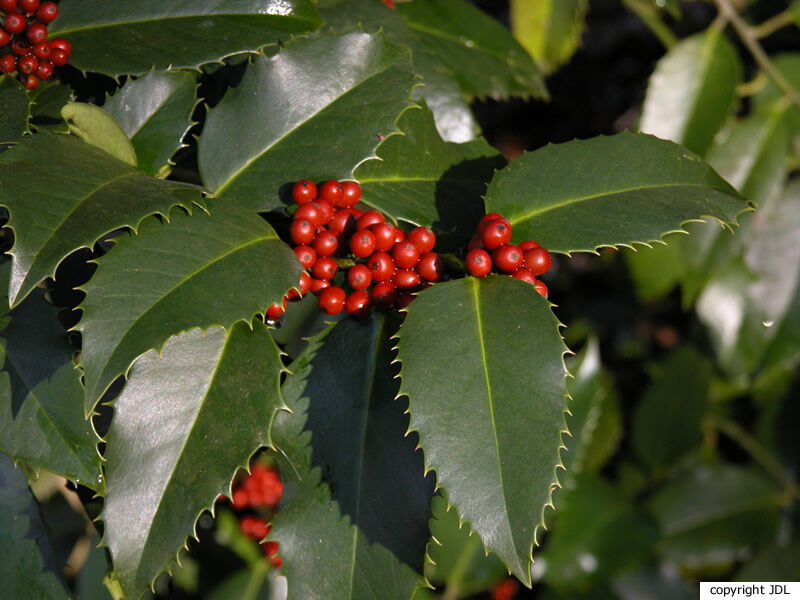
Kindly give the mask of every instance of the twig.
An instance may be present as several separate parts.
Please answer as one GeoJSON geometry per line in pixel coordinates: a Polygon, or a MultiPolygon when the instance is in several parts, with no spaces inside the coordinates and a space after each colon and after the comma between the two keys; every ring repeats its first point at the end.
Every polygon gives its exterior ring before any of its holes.
{"type": "Polygon", "coordinates": [[[755,36],[760,39],[766,37],[787,26],[792,25],[800,12],[798,5],[794,5],[777,14],[760,24],[752,28],[755,36]]]}
{"type": "Polygon", "coordinates": [[[623,0],[625,6],[639,17],[648,27],[664,46],[668,50],[672,48],[678,43],[678,39],[659,17],[655,8],[648,2],[642,2],[642,0],[623,0]]]}

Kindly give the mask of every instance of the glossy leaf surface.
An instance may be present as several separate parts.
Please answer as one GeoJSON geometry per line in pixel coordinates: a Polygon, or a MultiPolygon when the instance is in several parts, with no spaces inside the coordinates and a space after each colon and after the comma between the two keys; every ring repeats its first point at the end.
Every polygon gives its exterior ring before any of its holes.
{"type": "Polygon", "coordinates": [[[306,351],[290,367],[292,374],[283,386],[285,401],[293,413],[279,412],[276,418],[274,430],[285,488],[282,504],[275,518],[270,539],[278,540],[283,573],[288,579],[289,600],[311,598],[409,598],[415,588],[423,583],[421,572],[428,532],[429,504],[433,486],[432,477],[424,477],[422,454],[415,450],[415,435],[405,436],[408,421],[402,401],[395,400],[398,384],[391,364],[390,335],[394,328],[387,317],[374,315],[363,322],[348,319],[335,324],[312,339],[306,351]]]}
{"type": "Polygon", "coordinates": [[[155,175],[163,165],[167,165],[174,153],[183,146],[182,139],[192,125],[192,112],[198,101],[195,92],[195,78],[186,71],[169,72],[152,72],[138,79],[127,81],[112,97],[108,98],[103,107],[119,124],[131,142],[136,152],[139,168],[149,174],[155,175]]]}
{"type": "Polygon", "coordinates": [[[11,215],[8,225],[14,230],[15,244],[10,253],[14,259],[9,287],[9,300],[12,306],[18,304],[40,281],[55,274],[56,267],[70,253],[82,247],[90,247],[105,234],[122,227],[136,228],[142,219],[151,214],[167,215],[171,207],[178,205],[188,207],[202,198],[198,188],[176,182],[168,182],[149,177],[97,148],[70,136],[40,134],[29,138],[0,155],[0,179],[3,183],[0,204],[8,208],[11,215]],[[48,164],[48,169],[42,169],[41,164],[48,164]]]}
{"type": "Polygon", "coordinates": [[[555,466],[560,464],[559,449],[564,428],[565,388],[564,345],[549,305],[530,285],[510,277],[492,276],[484,279],[468,278],[440,283],[422,292],[407,310],[407,316],[398,334],[398,359],[401,363],[401,393],[409,397],[410,429],[419,433],[427,469],[436,470],[437,481],[461,517],[522,581],[529,583],[532,546],[546,504],[550,501],[550,487],[556,480],[555,466]]]}
{"type": "Polygon", "coordinates": [[[283,186],[283,200],[289,202],[292,184],[299,179],[321,180],[350,178],[356,165],[373,154],[381,138],[396,132],[396,119],[409,105],[414,80],[408,51],[386,40],[383,36],[354,32],[341,36],[327,35],[314,39],[298,39],[273,57],[259,56],[250,64],[240,85],[228,91],[222,101],[210,111],[198,143],[198,157],[200,172],[206,186],[216,194],[260,211],[282,207],[279,192],[283,186]]]}
{"type": "Polygon", "coordinates": [[[30,103],[26,91],[18,81],[10,76],[7,75],[0,77],[0,106],[2,110],[0,114],[0,142],[6,142],[14,140],[28,131],[28,121],[30,114],[30,103]]]}
{"type": "Polygon", "coordinates": [[[711,28],[705,31],[686,38],[669,51],[658,63],[649,81],[640,124],[641,131],[674,141],[701,155],[705,154],[717,133],[734,107],[737,97],[736,90],[741,74],[741,66],[735,49],[723,33],[716,29],[711,28]]]}
{"type": "Polygon", "coordinates": [[[216,326],[204,333],[197,329],[171,338],[165,345],[161,356],[153,350],[135,361],[130,378],[114,404],[113,422],[106,439],[106,493],[103,512],[104,542],[111,552],[115,577],[128,597],[137,598],[157,576],[171,564],[187,537],[194,534],[195,520],[204,509],[210,509],[219,494],[228,493],[236,467],[245,467],[257,447],[271,444],[269,430],[274,412],[283,406],[279,385],[282,366],[279,350],[264,325],[256,322],[252,330],[248,324],[239,322],[228,333],[216,326]]]}
{"type": "Polygon", "coordinates": [[[84,335],[81,365],[85,372],[87,414],[115,378],[125,373],[134,359],[150,349],[158,349],[170,336],[194,327],[206,328],[213,325],[228,327],[240,320],[247,321],[281,299],[298,282],[301,268],[294,254],[278,237],[274,230],[256,213],[216,200],[209,214],[197,208],[191,216],[180,209],[172,210],[170,223],[162,223],[154,218],[142,223],[138,234],[117,238],[116,246],[100,260],[100,267],[85,288],[86,298],[82,304],[83,316],[77,328],[84,335]],[[220,297],[221,290],[236,291],[220,297]]]}
{"type": "Polygon", "coordinates": [[[59,4],[60,14],[49,28],[49,38],[66,37],[74,49],[68,62],[81,70],[98,72],[114,77],[123,74],[142,74],[154,69],[197,67],[203,64],[217,61],[236,52],[255,51],[261,47],[288,40],[293,34],[315,29],[321,24],[312,0],[231,0],[223,3],[213,0],[181,0],[165,3],[158,0],[141,0],[109,4],[102,0],[65,0],[59,4]],[[164,46],[171,40],[181,42],[170,44],[170,52],[164,52],[164,46]]]}
{"type": "Polygon", "coordinates": [[[120,126],[109,113],[99,107],[92,104],[77,102],[67,102],[61,110],[61,115],[68,127],[70,133],[76,136],[88,144],[95,146],[121,161],[132,166],[137,166],[136,152],[127,136],[120,126]]]}
{"type": "MultiPolygon", "coordinates": [[[[59,323],[56,308],[45,303],[43,291],[37,290],[13,311],[5,311],[4,320],[8,321],[0,332],[0,347],[2,351],[2,371],[0,375],[0,450],[15,460],[24,462],[36,471],[43,469],[60,475],[97,491],[102,491],[100,466],[101,460],[96,447],[99,440],[82,412],[83,388],[72,358],[75,350],[67,341],[66,333],[59,323]]],[[[0,280],[8,279],[11,261],[6,260],[0,266],[0,280]]]]}
{"type": "Polygon", "coordinates": [[[738,213],[747,209],[747,204],[736,191],[699,158],[673,143],[643,134],[622,133],[614,136],[588,139],[547,146],[525,154],[497,173],[489,186],[486,197],[486,211],[500,212],[514,227],[513,241],[533,239],[551,251],[561,252],[592,251],[601,246],[627,245],[658,240],[664,234],[680,230],[687,221],[710,217],[726,223],[734,223],[738,213]]]}
{"type": "Polygon", "coordinates": [[[528,50],[545,73],[550,74],[570,59],[579,46],[588,4],[588,0],[541,0],[533,2],[526,0],[511,0],[510,6],[512,31],[521,44],[528,50]]]}

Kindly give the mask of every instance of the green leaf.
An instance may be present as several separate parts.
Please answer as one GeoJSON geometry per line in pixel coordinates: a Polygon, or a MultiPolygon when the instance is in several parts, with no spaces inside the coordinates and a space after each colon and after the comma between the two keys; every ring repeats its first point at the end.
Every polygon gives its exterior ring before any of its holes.
{"type": "Polygon", "coordinates": [[[674,141],[703,156],[712,143],[715,136],[733,109],[737,99],[736,88],[741,77],[742,68],[735,49],[719,28],[709,28],[704,31],[684,39],[667,53],[658,63],[649,80],[640,125],[641,131],[674,141]]]}
{"type": "Polygon", "coordinates": [[[54,80],[46,82],[41,82],[36,89],[29,93],[32,102],[31,111],[32,121],[36,127],[37,131],[46,130],[56,133],[69,133],[69,129],[61,115],[61,109],[72,100],[72,89],[54,80]]]}
{"type": "Polygon", "coordinates": [[[292,34],[315,29],[320,25],[320,18],[311,0],[231,0],[221,3],[214,0],[198,0],[165,3],[158,0],[141,0],[109,4],[103,0],[62,0],[58,18],[50,25],[49,38],[66,37],[72,44],[70,63],[81,70],[98,72],[114,77],[124,74],[143,74],[154,68],[158,70],[186,68],[197,68],[203,64],[218,61],[236,52],[251,51],[289,39],[292,34]]]}
{"type": "Polygon", "coordinates": [[[61,115],[67,124],[70,132],[88,144],[96,146],[121,161],[135,167],[137,164],[136,153],[129,139],[120,126],[109,113],[96,105],[77,102],[68,102],[61,110],[61,115]]]}
{"type": "Polygon", "coordinates": [[[680,231],[683,223],[710,217],[729,224],[734,223],[738,214],[748,208],[747,203],[701,159],[676,144],[647,135],[624,132],[611,137],[599,137],[547,146],[525,154],[497,173],[487,189],[486,210],[502,213],[514,226],[514,240],[534,239],[550,251],[561,252],[594,251],[599,247],[656,241],[666,233],[680,231]]]}
{"type": "Polygon", "coordinates": [[[545,506],[550,502],[550,488],[556,481],[555,467],[560,464],[561,435],[565,429],[565,369],[563,355],[567,350],[558,331],[559,324],[545,300],[530,285],[510,277],[492,276],[482,279],[469,277],[438,284],[422,292],[407,310],[408,314],[398,334],[398,359],[401,364],[401,393],[409,397],[410,429],[419,433],[427,469],[435,469],[438,483],[461,516],[481,538],[488,549],[496,553],[514,575],[529,586],[532,549],[545,506]]]}
{"type": "Polygon", "coordinates": [[[579,46],[588,4],[588,0],[511,0],[510,6],[511,14],[511,27],[514,35],[536,60],[546,75],[550,74],[570,59],[579,46]]]}
{"type": "Polygon", "coordinates": [[[374,315],[362,322],[348,319],[333,325],[311,340],[308,348],[290,367],[291,374],[283,386],[285,400],[292,412],[278,412],[273,430],[284,486],[283,502],[273,522],[270,538],[278,541],[289,592],[288,599],[334,598],[343,600],[361,598],[406,599],[424,582],[421,572],[428,533],[427,523],[433,482],[424,476],[422,454],[416,451],[415,436],[406,434],[408,420],[403,411],[403,403],[395,400],[398,385],[391,366],[389,336],[394,329],[389,316],[374,315]]]}
{"type": "Polygon", "coordinates": [[[450,71],[467,97],[490,97],[498,99],[510,96],[536,97],[545,98],[547,94],[541,74],[536,65],[526,51],[500,23],[464,0],[416,0],[411,2],[397,3],[397,9],[406,19],[407,25],[419,35],[424,51],[435,55],[450,71]]]}
{"type": "MultiPolygon", "coordinates": [[[[636,289],[636,295],[640,301],[646,302],[662,298],[684,279],[687,268],[683,259],[683,252],[681,244],[684,240],[683,233],[674,233],[664,237],[664,244],[655,244],[651,247],[624,248],[623,254],[636,289]]],[[[710,226],[717,225],[711,222],[710,226]]]]}
{"type": "Polygon", "coordinates": [[[8,226],[14,230],[15,244],[10,253],[14,259],[9,287],[9,300],[12,307],[23,300],[40,281],[55,274],[56,267],[70,253],[83,247],[90,247],[105,234],[122,227],[136,228],[143,218],[154,213],[166,216],[171,207],[179,205],[188,207],[201,198],[199,188],[176,182],[168,182],[149,177],[97,148],[70,136],[41,134],[29,137],[0,155],[1,204],[9,209],[11,215],[8,226]]]}
{"type": "Polygon", "coordinates": [[[351,178],[356,165],[373,154],[381,138],[395,133],[398,115],[411,104],[410,95],[414,80],[408,51],[387,41],[383,36],[354,32],[340,36],[328,35],[314,39],[298,39],[274,57],[259,56],[250,64],[240,85],[230,90],[216,107],[210,110],[198,144],[198,162],[203,181],[216,195],[234,200],[256,210],[262,211],[282,207],[278,194],[282,185],[290,197],[291,183],[302,178],[314,180],[351,178]]]}
{"type": "Polygon", "coordinates": [[[4,508],[0,512],[0,542],[5,550],[5,557],[0,563],[0,578],[3,582],[3,594],[10,598],[35,598],[44,600],[59,599],[66,600],[69,596],[60,575],[55,566],[49,541],[35,500],[28,487],[26,479],[21,470],[15,467],[10,459],[0,453],[0,505],[4,508]]]}
{"type": "Polygon", "coordinates": [[[544,566],[543,581],[560,590],[584,589],[608,580],[619,571],[646,562],[658,537],[655,523],[641,510],[631,505],[621,492],[599,477],[583,475],[579,477],[558,496],[559,507],[555,514],[553,526],[541,555],[544,566]]]}
{"type": "MultiPolygon", "coordinates": [[[[98,439],[82,410],[83,387],[72,359],[74,351],[57,319],[57,310],[45,302],[43,290],[39,290],[6,316],[11,321],[0,332],[0,347],[2,351],[3,370],[0,374],[0,450],[16,461],[23,461],[37,471],[42,469],[61,475],[74,482],[82,484],[96,491],[102,491],[101,460],[96,447],[98,439]]],[[[6,260],[0,266],[0,281],[9,277],[11,263],[6,260]]]]}
{"type": "MultiPolygon", "coordinates": [[[[394,221],[403,220],[417,225],[431,227],[445,234],[473,231],[483,213],[482,195],[495,170],[505,164],[504,159],[482,139],[462,144],[444,142],[436,130],[431,112],[423,108],[405,111],[398,124],[403,134],[387,138],[377,149],[378,158],[364,162],[356,170],[354,175],[361,185],[363,202],[379,210],[394,221]]],[[[459,238],[455,242],[463,247],[467,241],[459,238]]]]}
{"type": "Polygon", "coordinates": [[[615,577],[613,584],[613,589],[619,596],[620,600],[695,600],[697,596],[695,585],[690,585],[681,575],[678,571],[668,568],[658,568],[652,565],[632,572],[624,572],[615,577]]]}
{"type": "Polygon", "coordinates": [[[182,139],[192,125],[192,113],[198,101],[195,92],[195,77],[187,71],[169,72],[152,72],[138,79],[130,79],[111,97],[106,101],[103,108],[117,121],[135,149],[140,169],[151,175],[157,174],[163,166],[167,165],[175,152],[183,146],[182,139]]]}
{"type": "Polygon", "coordinates": [[[30,101],[24,88],[15,78],[5,75],[0,78],[0,142],[7,142],[15,140],[28,131],[28,120],[30,116],[30,101]]]}
{"type": "Polygon", "coordinates": [[[282,367],[280,353],[264,324],[238,322],[227,333],[217,326],[203,333],[198,328],[169,339],[160,354],[151,350],[134,363],[131,375],[114,405],[113,421],[107,437],[106,464],[106,493],[102,517],[105,525],[103,542],[111,552],[115,578],[129,598],[138,598],[160,573],[169,567],[189,535],[193,535],[195,520],[204,509],[210,509],[220,493],[230,494],[230,485],[237,466],[245,467],[252,453],[261,445],[272,446],[269,430],[274,413],[283,406],[279,384],[282,367]]]}
{"type": "MultiPolygon", "coordinates": [[[[767,79],[766,85],[753,98],[753,112],[757,113],[764,112],[772,112],[777,105],[783,104],[787,105],[784,92],[776,85],[772,79],[767,79]]],[[[786,79],[796,91],[800,86],[800,55],[796,52],[780,53],[770,56],[773,65],[786,79]]],[[[794,136],[800,134],[800,111],[797,107],[787,106],[789,114],[788,123],[794,136]]],[[[800,5],[797,5],[795,13],[800,20],[800,5]]]]}
{"type": "Polygon", "coordinates": [[[800,544],[795,542],[788,545],[782,545],[778,544],[764,547],[753,558],[748,561],[736,575],[734,580],[747,582],[760,581],[800,581],[800,544]]]}
{"type": "Polygon", "coordinates": [[[430,522],[431,542],[427,545],[430,564],[426,565],[426,578],[434,584],[445,584],[449,597],[458,598],[474,594],[488,589],[507,575],[506,567],[494,553],[486,554],[480,538],[460,523],[457,512],[449,507],[446,498],[437,494],[432,500],[432,518],[430,522]]]}
{"type": "Polygon", "coordinates": [[[590,338],[582,351],[569,365],[569,370],[575,377],[567,380],[567,388],[570,395],[568,406],[570,413],[566,421],[571,435],[565,438],[566,451],[562,454],[567,480],[582,472],[594,472],[599,470],[616,450],[622,435],[622,418],[616,393],[610,377],[602,368],[598,342],[596,338],[590,338]]]}
{"type": "Polygon", "coordinates": [[[206,328],[216,324],[227,328],[240,319],[247,321],[281,299],[299,280],[301,266],[289,247],[282,242],[272,228],[256,214],[235,205],[217,201],[210,204],[211,214],[197,210],[190,216],[182,210],[173,210],[168,225],[154,218],[141,223],[138,235],[121,236],[112,250],[101,259],[97,272],[85,287],[86,297],[81,306],[83,316],[77,328],[83,335],[82,366],[85,372],[86,396],[85,410],[88,414],[114,379],[126,372],[134,359],[148,350],[159,348],[171,335],[196,327],[206,328]],[[230,292],[221,298],[222,289],[230,292]]]}
{"type": "Polygon", "coordinates": [[[660,526],[662,537],[658,547],[661,554],[684,568],[693,570],[729,564],[740,556],[741,551],[751,545],[775,539],[782,502],[782,491],[756,471],[731,465],[701,465],[689,474],[662,489],[652,499],[649,506],[660,526]]]}

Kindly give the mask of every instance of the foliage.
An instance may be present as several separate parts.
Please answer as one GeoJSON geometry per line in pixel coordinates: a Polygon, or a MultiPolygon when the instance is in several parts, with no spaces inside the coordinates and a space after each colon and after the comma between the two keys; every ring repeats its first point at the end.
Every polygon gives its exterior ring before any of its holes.
{"type": "Polygon", "coordinates": [[[668,47],[649,80],[638,130],[544,146],[507,159],[480,136],[472,101],[549,97],[543,74],[556,72],[579,48],[588,2],[512,2],[512,32],[464,0],[247,0],[182,2],[63,0],[50,33],[70,39],[74,53],[57,80],[28,92],[10,74],[0,77],[0,176],[8,307],[0,318],[0,494],[4,507],[0,543],[12,552],[2,571],[18,597],[95,597],[107,556],[105,587],[114,598],[134,599],[180,585],[206,597],[362,599],[459,598],[491,589],[509,574],[544,597],[634,597],[643,586],[680,598],[694,578],[709,575],[790,580],[795,563],[774,561],[797,519],[798,485],[790,474],[800,462],[795,438],[798,344],[800,189],[793,173],[800,134],[800,63],[795,53],[769,58],[756,40],[786,25],[788,10],[755,28],[725,0],[717,0],[720,19],[679,41],[664,23],[680,19],[679,3],[625,2],[668,47]],[[378,209],[399,228],[432,227],[449,270],[448,280],[421,289],[407,307],[358,318],[321,317],[313,295],[291,305],[279,323],[266,314],[299,284],[302,268],[288,241],[293,184],[301,179],[359,181],[362,207],[378,209]],[[624,257],[630,284],[640,300],[666,303],[679,285],[682,316],[702,333],[636,358],[635,369],[620,368],[603,330],[561,320],[577,290],[559,281],[577,258],[599,253],[624,257]],[[548,280],[552,303],[524,281],[502,275],[464,276],[464,255],[482,215],[498,211],[514,226],[514,241],[533,239],[560,256],[548,280]],[[103,538],[80,574],[61,577],[58,530],[46,522],[27,483],[46,471],[66,478],[103,538]],[[234,482],[255,456],[279,469],[284,492],[265,540],[251,540],[236,525],[234,482]],[[742,85],[743,56],[736,49],[737,35],[755,59],[756,82],[742,85]],[[213,582],[203,581],[199,563],[226,566],[233,565],[213,582]],[[255,544],[278,549],[278,577],[255,544]],[[757,559],[741,567],[736,561],[751,550],[757,559]],[[86,95],[92,80],[105,91],[86,95]],[[207,547],[228,558],[208,559],[207,547]]]}

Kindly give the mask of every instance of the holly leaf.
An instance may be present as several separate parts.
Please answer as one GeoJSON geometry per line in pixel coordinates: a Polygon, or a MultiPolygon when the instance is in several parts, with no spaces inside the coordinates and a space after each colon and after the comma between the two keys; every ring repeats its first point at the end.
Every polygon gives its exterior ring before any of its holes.
{"type": "Polygon", "coordinates": [[[504,159],[482,139],[462,144],[444,142],[438,134],[430,111],[424,108],[405,111],[398,124],[403,134],[387,138],[377,149],[378,158],[363,162],[353,174],[361,185],[363,202],[379,210],[394,221],[403,220],[420,226],[433,227],[439,232],[446,233],[473,230],[483,213],[482,195],[495,170],[505,164],[504,159]]]}
{"type": "Polygon", "coordinates": [[[525,0],[512,0],[510,4],[510,18],[512,31],[517,40],[529,51],[545,74],[550,74],[570,59],[579,46],[588,4],[588,0],[548,0],[533,2],[525,0]]]}
{"type": "Polygon", "coordinates": [[[0,114],[0,142],[7,142],[15,140],[28,131],[28,121],[30,117],[30,101],[24,88],[15,78],[5,75],[0,78],[0,114]]]}
{"type": "Polygon", "coordinates": [[[699,445],[702,437],[701,421],[707,409],[707,400],[712,371],[711,364],[689,346],[676,352],[663,362],[661,372],[654,378],[634,412],[631,435],[633,450],[642,462],[652,468],[667,468],[685,453],[699,445]]]}
{"type": "Polygon", "coordinates": [[[139,79],[129,79],[114,95],[107,99],[103,107],[117,122],[131,142],[136,152],[139,168],[149,174],[154,175],[169,162],[174,153],[183,146],[182,139],[193,124],[192,113],[197,103],[195,77],[187,71],[150,72],[139,79]]]}
{"type": "Polygon", "coordinates": [[[71,43],[70,63],[81,70],[99,72],[115,78],[123,74],[143,74],[151,70],[198,68],[205,63],[216,62],[234,53],[255,50],[289,39],[293,34],[316,29],[321,22],[312,0],[232,0],[222,3],[212,0],[197,0],[165,3],[158,0],[142,0],[131,3],[115,3],[111,5],[102,0],[62,0],[59,15],[49,27],[49,38],[66,37],[71,43]],[[170,52],[164,52],[165,45],[170,45],[170,52]]]}
{"type": "Polygon", "coordinates": [[[380,139],[398,131],[395,124],[399,114],[411,104],[410,96],[414,80],[408,51],[386,40],[383,36],[354,32],[341,36],[327,35],[313,39],[297,39],[274,57],[259,56],[249,65],[240,85],[228,91],[220,103],[210,111],[198,143],[198,158],[200,173],[206,186],[216,194],[260,211],[282,207],[279,190],[283,192],[283,200],[289,203],[292,182],[304,178],[314,180],[351,178],[357,164],[373,155],[380,139]]]}
{"type": "Polygon", "coordinates": [[[44,600],[65,600],[69,597],[61,576],[56,568],[52,550],[36,501],[29,489],[24,475],[7,456],[0,454],[0,505],[4,506],[0,514],[0,541],[8,554],[0,564],[0,576],[3,582],[3,593],[10,598],[36,598],[44,600]]]}
{"type": "Polygon", "coordinates": [[[735,106],[737,99],[736,88],[741,78],[742,68],[736,51],[723,32],[715,28],[710,28],[702,32],[685,38],[660,59],[649,80],[640,123],[640,130],[677,143],[703,156],[711,145],[715,136],[735,106]]]}
{"type": "MultiPolygon", "coordinates": [[[[8,321],[0,332],[0,347],[2,351],[3,370],[0,374],[0,450],[16,461],[22,461],[37,471],[42,469],[61,475],[74,482],[82,484],[96,491],[102,491],[101,459],[96,446],[99,439],[84,416],[82,408],[83,388],[72,358],[74,350],[67,341],[65,332],[58,322],[56,308],[45,303],[43,290],[38,290],[3,318],[8,321]]],[[[0,280],[7,278],[10,272],[10,262],[6,260],[0,266],[0,280]]]]}
{"type": "Polygon", "coordinates": [[[422,292],[408,308],[406,318],[398,334],[398,360],[401,364],[401,393],[409,397],[410,430],[418,431],[427,469],[436,470],[437,482],[459,514],[481,538],[486,547],[497,554],[515,576],[530,586],[531,553],[556,477],[562,434],[565,430],[565,369],[563,355],[567,350],[558,331],[559,324],[545,300],[530,285],[510,277],[492,276],[482,279],[469,277],[438,284],[422,292]]]}
{"type": "Polygon", "coordinates": [[[415,588],[424,584],[421,573],[428,532],[429,504],[433,487],[432,478],[424,476],[422,454],[416,451],[415,435],[406,435],[408,421],[401,402],[395,400],[398,385],[392,367],[389,337],[395,328],[389,316],[373,315],[363,322],[347,319],[332,325],[311,340],[305,352],[290,366],[291,373],[282,389],[291,412],[278,412],[273,431],[284,484],[283,502],[273,522],[269,538],[277,541],[283,562],[282,571],[288,581],[289,600],[312,598],[410,598],[415,588]]]}
{"type": "Polygon", "coordinates": [[[549,145],[521,156],[495,175],[487,190],[485,210],[502,214],[514,227],[514,241],[533,239],[552,252],[596,251],[599,247],[654,242],[667,233],[681,231],[683,223],[710,218],[733,225],[739,213],[748,209],[748,203],[700,158],[677,145],[648,135],[623,132],[616,135],[549,145]]]}
{"type": "Polygon", "coordinates": [[[292,252],[260,216],[236,205],[216,201],[209,203],[210,213],[197,209],[191,216],[180,209],[172,211],[169,224],[153,218],[142,223],[137,234],[123,235],[116,239],[116,246],[99,261],[99,268],[84,289],[86,297],[81,306],[83,317],[76,327],[83,335],[81,366],[84,370],[86,390],[85,410],[88,415],[99,398],[118,376],[125,374],[133,360],[150,349],[158,349],[170,336],[195,327],[206,328],[216,324],[227,328],[240,319],[247,321],[281,299],[299,280],[301,266],[292,252]],[[219,292],[224,289],[236,292],[220,298],[219,292]]]}
{"type": "Polygon", "coordinates": [[[121,161],[135,167],[137,163],[136,153],[128,137],[116,121],[104,110],[96,105],[78,102],[68,102],[61,110],[61,115],[67,125],[70,132],[88,144],[96,146],[121,161]]]}
{"type": "Polygon", "coordinates": [[[26,138],[0,156],[1,204],[9,209],[10,215],[8,226],[14,230],[15,243],[10,252],[14,259],[9,286],[9,302],[12,307],[20,303],[40,281],[55,274],[56,267],[71,252],[84,247],[90,247],[105,234],[123,227],[136,229],[143,218],[152,214],[167,215],[172,206],[188,207],[202,198],[198,187],[160,180],[147,176],[99,149],[70,136],[40,134],[26,138]]]}
{"type": "Polygon", "coordinates": [[[490,97],[498,99],[514,96],[545,98],[547,94],[540,71],[526,51],[502,24],[464,0],[417,0],[410,2],[397,3],[397,11],[405,17],[407,26],[418,34],[423,51],[435,55],[450,71],[467,97],[490,97]]]}
{"type": "Polygon", "coordinates": [[[261,445],[272,446],[269,429],[275,411],[283,406],[279,383],[283,367],[279,351],[264,324],[238,322],[227,332],[215,326],[204,333],[197,329],[169,338],[161,354],[151,350],[133,364],[130,377],[114,405],[114,416],[106,441],[106,494],[101,518],[104,522],[104,543],[111,552],[115,578],[128,598],[138,598],[162,571],[170,566],[189,535],[195,535],[194,524],[202,510],[211,509],[219,493],[231,494],[230,486],[237,466],[246,467],[253,452],[261,445]]]}
{"type": "Polygon", "coordinates": [[[660,490],[648,504],[659,525],[662,535],[657,547],[662,556],[674,561],[683,568],[694,570],[730,564],[740,556],[742,551],[752,545],[775,539],[783,501],[781,490],[755,470],[731,465],[700,465],[692,472],[660,490]]]}

